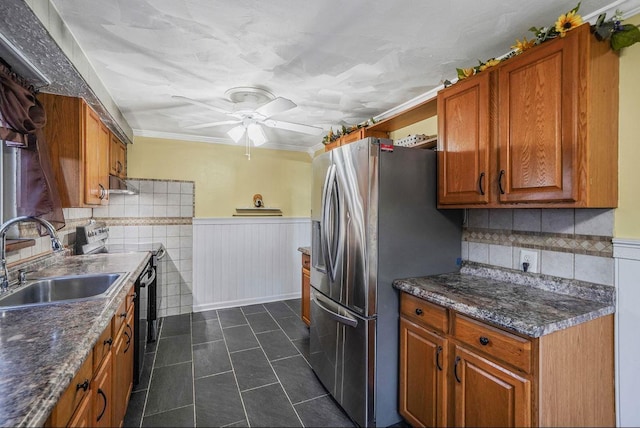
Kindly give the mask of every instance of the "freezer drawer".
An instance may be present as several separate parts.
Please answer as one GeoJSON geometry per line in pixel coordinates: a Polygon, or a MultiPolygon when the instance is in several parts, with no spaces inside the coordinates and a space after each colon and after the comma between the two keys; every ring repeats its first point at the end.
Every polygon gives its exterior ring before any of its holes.
{"type": "Polygon", "coordinates": [[[316,374],[325,387],[353,420],[360,426],[375,426],[374,396],[375,338],[375,319],[364,319],[334,302],[316,290],[312,288],[311,309],[312,323],[310,327],[310,340],[311,364],[316,374]]]}

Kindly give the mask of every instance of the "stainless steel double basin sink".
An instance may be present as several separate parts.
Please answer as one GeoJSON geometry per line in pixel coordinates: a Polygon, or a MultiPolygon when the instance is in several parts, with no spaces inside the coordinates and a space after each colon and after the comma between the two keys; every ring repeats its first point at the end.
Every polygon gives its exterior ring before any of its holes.
{"type": "Polygon", "coordinates": [[[0,296],[0,310],[21,307],[78,301],[97,299],[107,297],[113,292],[124,277],[123,273],[98,273],[96,274],[86,274],[41,278],[28,281],[25,285],[12,292],[0,296]]]}

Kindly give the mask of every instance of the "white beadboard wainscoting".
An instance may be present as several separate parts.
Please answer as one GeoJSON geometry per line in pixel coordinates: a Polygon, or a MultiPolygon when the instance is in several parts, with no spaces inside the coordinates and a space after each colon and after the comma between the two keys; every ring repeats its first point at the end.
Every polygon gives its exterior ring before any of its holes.
{"type": "Polygon", "coordinates": [[[617,427],[640,426],[640,406],[638,406],[638,397],[640,393],[640,366],[638,358],[640,352],[640,239],[613,239],[613,252],[615,260],[615,282],[617,294],[616,299],[616,375],[617,427]]]}
{"type": "Polygon", "coordinates": [[[300,218],[239,217],[235,218],[193,218],[193,312],[301,297],[301,254],[297,249],[302,246],[309,246],[311,238],[311,223],[309,218],[300,218]]]}

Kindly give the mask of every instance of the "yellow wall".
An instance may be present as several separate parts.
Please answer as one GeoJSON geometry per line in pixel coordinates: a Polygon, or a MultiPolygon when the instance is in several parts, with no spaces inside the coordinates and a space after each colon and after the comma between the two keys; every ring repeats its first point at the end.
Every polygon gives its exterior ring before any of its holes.
{"type": "Polygon", "coordinates": [[[415,123],[404,128],[399,129],[390,133],[390,138],[395,140],[399,139],[404,138],[410,135],[420,134],[424,134],[429,136],[437,134],[437,115],[432,117],[415,123]]]}
{"type": "MultiPolygon", "coordinates": [[[[640,238],[640,119],[640,73],[640,43],[622,50],[620,57],[620,98],[619,121],[619,203],[615,213],[615,225],[614,236],[621,238],[640,238]]],[[[640,25],[640,15],[636,15],[631,19],[625,20],[625,23],[640,25]]]]}
{"type": "Polygon", "coordinates": [[[141,137],[136,137],[133,144],[128,146],[128,176],[134,178],[173,179],[195,181],[195,217],[231,217],[237,208],[252,206],[252,196],[257,193],[261,193],[266,207],[280,208],[286,217],[306,217],[310,216],[311,158],[307,153],[251,148],[251,160],[246,159],[244,147],[235,146],[141,137]]]}

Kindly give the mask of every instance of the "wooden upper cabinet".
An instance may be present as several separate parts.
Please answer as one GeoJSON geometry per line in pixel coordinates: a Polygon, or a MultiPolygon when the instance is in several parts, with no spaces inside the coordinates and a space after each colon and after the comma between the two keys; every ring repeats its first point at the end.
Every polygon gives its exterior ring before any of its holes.
{"type": "Polygon", "coordinates": [[[489,182],[489,109],[489,72],[475,78],[463,81],[445,91],[438,93],[438,176],[438,196],[440,204],[485,204],[489,202],[490,187],[489,182]]]}
{"type": "Polygon", "coordinates": [[[109,152],[110,136],[110,132],[101,122],[97,114],[86,105],[84,110],[85,118],[85,160],[84,164],[85,192],[84,202],[89,205],[99,205],[108,200],[109,152]]]}
{"type": "Polygon", "coordinates": [[[109,153],[110,174],[117,176],[123,179],[126,178],[126,145],[119,140],[113,133],[110,136],[110,155],[109,153]]]}
{"type": "Polygon", "coordinates": [[[595,207],[605,208],[617,206],[618,96],[619,57],[606,42],[598,42],[585,24],[569,32],[565,37],[546,42],[500,64],[441,91],[438,96],[439,128],[439,175],[439,207],[476,208],[479,203],[488,208],[510,207],[595,207]],[[472,89],[488,83],[488,89],[476,96],[485,98],[477,102],[472,89]],[[479,186],[481,166],[489,166],[484,178],[485,187],[479,186]],[[488,117],[488,133],[484,134],[480,122],[488,117]],[[483,154],[486,146],[489,160],[483,154]],[[488,105],[488,114],[482,109],[488,105]],[[470,140],[461,142],[462,136],[470,140]],[[474,144],[473,137],[481,141],[474,144]]]}
{"type": "Polygon", "coordinates": [[[578,84],[580,79],[578,53],[580,48],[578,37],[567,37],[560,41],[541,45],[521,61],[506,62],[497,72],[498,76],[499,107],[498,112],[499,178],[499,201],[567,201],[574,202],[578,200],[577,153],[578,142],[577,118],[580,88],[578,84]]]}
{"type": "Polygon", "coordinates": [[[325,145],[325,152],[349,143],[355,142],[368,137],[381,138],[388,138],[388,133],[383,131],[370,130],[366,128],[361,128],[341,137],[338,139],[330,143],[325,145]]]}
{"type": "Polygon", "coordinates": [[[101,205],[108,203],[109,145],[109,131],[102,123],[98,115],[80,98],[41,93],[38,97],[45,109],[47,117],[47,123],[44,130],[52,161],[53,170],[63,207],[80,207],[101,205]]]}

